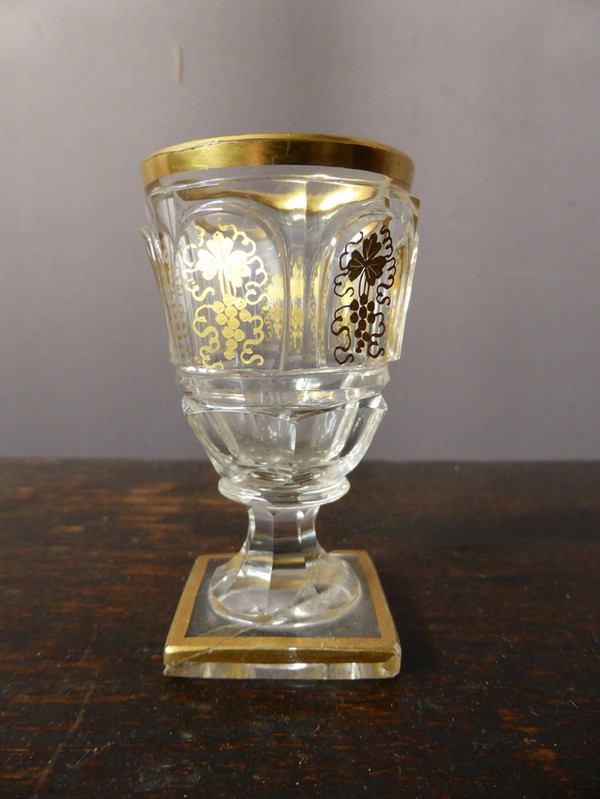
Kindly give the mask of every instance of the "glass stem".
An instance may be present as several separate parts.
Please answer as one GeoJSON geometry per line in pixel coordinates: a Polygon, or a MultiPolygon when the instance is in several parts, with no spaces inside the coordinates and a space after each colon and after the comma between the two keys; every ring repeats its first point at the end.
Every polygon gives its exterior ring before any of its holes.
{"type": "Polygon", "coordinates": [[[327,554],[318,544],[315,527],[319,505],[281,507],[262,502],[249,506],[249,528],[247,538],[240,552],[216,571],[211,584],[211,599],[215,610],[222,615],[242,620],[278,624],[295,624],[322,621],[354,599],[358,586],[354,575],[343,560],[327,554]]]}
{"type": "Polygon", "coordinates": [[[317,541],[315,523],[319,506],[307,507],[275,508],[265,505],[253,505],[248,509],[249,519],[248,535],[243,550],[245,554],[245,567],[247,571],[268,581],[271,588],[283,583],[297,582],[306,578],[308,565],[314,561],[322,551],[317,541]]]}

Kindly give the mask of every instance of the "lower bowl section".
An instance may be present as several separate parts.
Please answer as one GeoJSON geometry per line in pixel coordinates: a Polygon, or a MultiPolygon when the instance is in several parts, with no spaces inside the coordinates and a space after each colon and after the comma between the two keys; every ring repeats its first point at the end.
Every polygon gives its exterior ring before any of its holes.
{"type": "Polygon", "coordinates": [[[178,374],[185,393],[183,407],[192,428],[221,477],[220,490],[227,497],[246,504],[265,501],[273,505],[294,505],[321,504],[336,500],[346,492],[348,485],[345,477],[363,457],[387,407],[380,393],[388,378],[386,366],[370,371],[329,370],[266,374],[252,372],[210,376],[182,370],[178,374]]]}

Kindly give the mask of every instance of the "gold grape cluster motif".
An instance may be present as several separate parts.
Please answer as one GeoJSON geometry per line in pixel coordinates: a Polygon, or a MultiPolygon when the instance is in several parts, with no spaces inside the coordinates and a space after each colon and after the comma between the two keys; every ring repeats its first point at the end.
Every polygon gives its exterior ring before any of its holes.
{"type": "Polygon", "coordinates": [[[193,329],[201,341],[198,352],[202,365],[207,368],[225,369],[224,360],[234,365],[238,360],[244,365],[263,366],[264,357],[253,349],[265,339],[263,311],[268,301],[264,288],[268,277],[262,259],[257,255],[255,242],[232,224],[223,224],[220,219],[215,230],[210,234],[199,224],[195,224],[193,239],[180,252],[185,287],[198,303],[193,322],[193,329]]]}

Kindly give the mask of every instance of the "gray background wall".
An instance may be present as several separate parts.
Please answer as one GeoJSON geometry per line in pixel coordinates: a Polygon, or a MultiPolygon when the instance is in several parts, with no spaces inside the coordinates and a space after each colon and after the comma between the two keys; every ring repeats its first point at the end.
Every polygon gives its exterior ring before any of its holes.
{"type": "Polygon", "coordinates": [[[157,148],[184,140],[231,133],[291,130],[345,134],[377,139],[405,149],[417,163],[414,193],[422,198],[421,247],[402,358],[387,392],[390,409],[369,455],[386,458],[587,458],[600,456],[599,366],[600,4],[592,0],[362,0],[0,0],[0,232],[0,455],[201,457],[200,449],[181,414],[158,297],[138,230],[145,220],[139,162],[157,148]]]}

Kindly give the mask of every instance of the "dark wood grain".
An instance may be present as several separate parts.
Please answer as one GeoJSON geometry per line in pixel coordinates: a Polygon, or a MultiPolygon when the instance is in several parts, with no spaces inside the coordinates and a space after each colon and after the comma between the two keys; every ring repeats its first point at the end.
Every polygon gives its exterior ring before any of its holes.
{"type": "Polygon", "coordinates": [[[245,533],[245,510],[217,495],[215,473],[204,463],[0,461],[0,796],[5,797],[247,797],[291,796],[466,797],[592,797],[600,792],[598,754],[600,464],[363,464],[355,471],[349,496],[321,510],[319,532],[326,548],[367,548],[376,564],[404,645],[403,672],[394,680],[346,682],[197,681],[165,679],[161,672],[162,647],[184,581],[197,553],[239,548],[245,533]]]}

